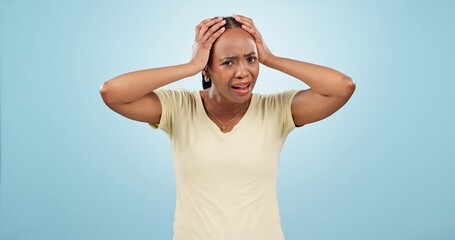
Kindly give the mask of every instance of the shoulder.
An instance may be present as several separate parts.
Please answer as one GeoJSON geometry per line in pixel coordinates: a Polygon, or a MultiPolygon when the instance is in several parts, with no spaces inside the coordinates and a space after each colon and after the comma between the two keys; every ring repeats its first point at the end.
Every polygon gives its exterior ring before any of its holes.
{"type": "Polygon", "coordinates": [[[165,109],[167,113],[171,113],[174,115],[179,115],[188,113],[196,111],[198,105],[199,91],[195,90],[191,90],[180,88],[182,89],[176,89],[161,88],[159,89],[153,90],[160,100],[163,109],[165,109]]]}
{"type": "Polygon", "coordinates": [[[165,101],[169,101],[173,103],[177,103],[183,101],[183,102],[190,101],[195,99],[198,91],[185,89],[184,88],[176,89],[160,88],[155,90],[154,91],[154,92],[162,102],[165,101]]]}
{"type": "Polygon", "coordinates": [[[285,138],[290,131],[295,128],[291,110],[292,103],[294,96],[300,91],[295,89],[269,94],[256,94],[256,106],[257,112],[259,117],[263,119],[269,129],[274,129],[280,133],[280,136],[285,138]]]}
{"type": "Polygon", "coordinates": [[[299,91],[300,90],[294,89],[290,90],[288,90],[275,93],[263,94],[259,93],[255,93],[257,101],[258,104],[263,105],[270,107],[275,106],[279,106],[290,105],[292,100],[294,97],[299,91]]]}
{"type": "Polygon", "coordinates": [[[165,87],[161,88],[159,88],[154,90],[154,92],[157,94],[173,96],[178,97],[178,96],[182,96],[187,97],[193,95],[194,91],[189,90],[184,88],[176,89],[163,88],[165,87]]]}

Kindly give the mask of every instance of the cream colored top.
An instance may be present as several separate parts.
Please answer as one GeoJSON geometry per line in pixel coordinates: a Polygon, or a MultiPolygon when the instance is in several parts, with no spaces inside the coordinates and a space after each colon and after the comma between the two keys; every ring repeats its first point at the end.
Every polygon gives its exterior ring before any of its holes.
{"type": "Polygon", "coordinates": [[[281,226],[279,206],[276,191],[277,173],[282,146],[289,132],[295,128],[291,112],[291,102],[297,90],[268,95],[254,94],[248,110],[239,122],[230,132],[224,134],[206,114],[199,91],[159,89],[155,91],[162,105],[162,115],[158,126],[150,125],[161,129],[168,134],[172,143],[174,168],[176,180],[176,206],[174,220],[174,240],[285,240],[281,226]]]}

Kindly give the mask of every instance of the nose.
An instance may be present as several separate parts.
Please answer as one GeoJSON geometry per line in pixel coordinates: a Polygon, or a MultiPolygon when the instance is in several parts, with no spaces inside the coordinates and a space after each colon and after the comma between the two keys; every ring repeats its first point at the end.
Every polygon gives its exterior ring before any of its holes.
{"type": "Polygon", "coordinates": [[[248,67],[246,64],[247,63],[240,63],[237,68],[236,70],[236,74],[235,77],[241,79],[246,78],[248,75],[249,74],[248,67]]]}

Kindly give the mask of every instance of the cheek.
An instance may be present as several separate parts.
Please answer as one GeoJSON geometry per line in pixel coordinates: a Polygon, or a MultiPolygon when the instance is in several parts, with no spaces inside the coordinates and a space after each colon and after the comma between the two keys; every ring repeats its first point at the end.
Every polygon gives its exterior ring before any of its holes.
{"type": "Polygon", "coordinates": [[[221,86],[226,82],[228,78],[225,73],[221,71],[212,71],[211,75],[212,79],[212,83],[216,86],[222,87],[221,86]]]}
{"type": "Polygon", "coordinates": [[[253,67],[250,72],[251,72],[251,74],[255,77],[253,78],[257,78],[257,77],[259,73],[259,65],[257,65],[253,67]]]}
{"type": "Polygon", "coordinates": [[[223,68],[218,67],[214,68],[211,74],[212,74],[211,77],[212,75],[215,79],[215,81],[221,81],[219,82],[225,81],[231,77],[233,73],[233,70],[231,70],[224,68],[223,68]]]}

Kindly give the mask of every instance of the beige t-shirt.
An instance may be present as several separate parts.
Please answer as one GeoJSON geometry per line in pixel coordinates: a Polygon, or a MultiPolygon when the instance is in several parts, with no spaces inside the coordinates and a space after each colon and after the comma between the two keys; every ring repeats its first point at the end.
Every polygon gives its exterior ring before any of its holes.
{"type": "Polygon", "coordinates": [[[159,89],[155,91],[162,105],[162,115],[158,126],[150,125],[161,129],[169,135],[172,143],[174,167],[176,182],[176,207],[174,219],[174,240],[285,240],[281,225],[279,208],[276,189],[277,173],[282,146],[289,132],[295,128],[291,112],[291,101],[298,90],[293,90],[275,94],[262,95],[254,93],[248,110],[231,132],[223,133],[213,121],[206,114],[199,91],[159,89]]]}

